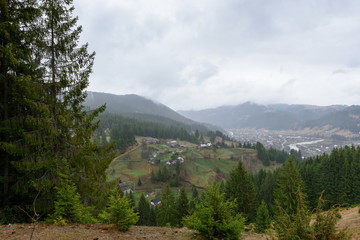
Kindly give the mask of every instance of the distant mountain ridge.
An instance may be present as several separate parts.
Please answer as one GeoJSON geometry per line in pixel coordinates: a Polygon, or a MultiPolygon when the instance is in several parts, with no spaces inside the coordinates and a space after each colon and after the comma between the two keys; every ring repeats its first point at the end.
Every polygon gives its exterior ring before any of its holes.
{"type": "Polygon", "coordinates": [[[270,105],[261,105],[249,102],[234,106],[223,106],[216,108],[208,109],[197,111],[179,111],[179,113],[193,120],[217,125],[226,129],[237,128],[251,128],[275,130],[281,130],[298,129],[316,127],[320,127],[329,125],[335,128],[345,129],[358,134],[360,130],[360,106],[333,105],[329,106],[301,105],[276,104],[270,105]]]}
{"type": "Polygon", "coordinates": [[[145,121],[155,122],[170,126],[182,127],[188,130],[195,130],[197,129],[202,132],[207,132],[210,128],[221,129],[216,127],[207,126],[185,117],[161,103],[157,103],[152,100],[134,94],[124,95],[118,95],[106,93],[88,91],[87,99],[85,99],[84,106],[94,109],[106,103],[106,111],[110,113],[116,114],[145,121]]]}

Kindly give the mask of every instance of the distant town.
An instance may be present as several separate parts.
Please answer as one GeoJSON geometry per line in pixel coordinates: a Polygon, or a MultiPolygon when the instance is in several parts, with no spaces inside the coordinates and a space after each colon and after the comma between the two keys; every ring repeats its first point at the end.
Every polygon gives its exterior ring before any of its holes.
{"type": "Polygon", "coordinates": [[[258,129],[232,129],[229,131],[229,135],[238,141],[243,142],[248,142],[252,143],[261,142],[264,146],[269,147],[271,146],[277,149],[282,150],[289,151],[292,149],[301,151],[303,157],[309,157],[319,155],[325,153],[331,153],[332,149],[351,145],[358,146],[360,145],[360,139],[337,138],[336,137],[324,136],[313,134],[306,134],[294,131],[277,131],[258,129]]]}

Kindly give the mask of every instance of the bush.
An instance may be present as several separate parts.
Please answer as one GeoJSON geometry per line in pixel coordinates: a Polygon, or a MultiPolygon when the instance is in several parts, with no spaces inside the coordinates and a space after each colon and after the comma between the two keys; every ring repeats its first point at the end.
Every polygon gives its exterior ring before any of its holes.
{"type": "Polygon", "coordinates": [[[192,229],[197,230],[200,234],[208,239],[212,239],[215,240],[219,239],[230,240],[234,240],[239,238],[244,229],[244,224],[245,220],[240,214],[234,215],[235,203],[224,200],[224,195],[220,193],[219,186],[217,183],[216,185],[210,186],[208,190],[205,192],[204,197],[200,203],[196,205],[195,209],[193,214],[184,218],[184,222],[186,226],[192,229]]]}
{"type": "Polygon", "coordinates": [[[134,207],[132,207],[129,198],[125,196],[120,196],[119,194],[115,194],[111,196],[110,195],[108,204],[106,208],[99,216],[103,221],[104,223],[115,224],[115,228],[121,231],[127,231],[132,225],[136,224],[139,219],[138,214],[134,212],[134,207]]]}

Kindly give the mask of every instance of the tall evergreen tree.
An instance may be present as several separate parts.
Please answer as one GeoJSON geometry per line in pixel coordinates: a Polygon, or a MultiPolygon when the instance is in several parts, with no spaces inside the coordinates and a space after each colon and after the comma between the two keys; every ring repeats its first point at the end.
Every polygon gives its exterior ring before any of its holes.
{"type": "Polygon", "coordinates": [[[299,171],[298,170],[294,159],[290,157],[285,163],[283,167],[281,168],[279,173],[277,187],[275,190],[275,202],[276,206],[284,210],[287,214],[291,215],[296,214],[297,210],[299,197],[298,198],[299,192],[304,199],[305,197],[303,193],[304,191],[304,184],[299,171]]]}
{"type": "Polygon", "coordinates": [[[269,228],[271,223],[271,219],[269,213],[266,203],[263,200],[257,210],[256,221],[255,220],[256,226],[256,231],[259,232],[265,232],[265,230],[269,228]]]}
{"type": "Polygon", "coordinates": [[[243,164],[240,160],[237,167],[231,171],[229,180],[226,182],[225,189],[225,195],[226,199],[232,200],[236,200],[236,211],[243,214],[247,219],[247,221],[253,221],[255,217],[256,211],[256,199],[254,186],[251,180],[249,175],[245,169],[243,164]]]}
{"type": "Polygon", "coordinates": [[[136,223],[139,225],[150,225],[150,205],[148,201],[146,199],[144,195],[145,194],[142,194],[139,201],[137,209],[139,216],[139,221],[136,223]]]}
{"type": "MultiPolygon", "coordinates": [[[[37,1],[28,0],[20,1],[14,1],[0,0],[0,7],[0,113],[0,183],[0,196],[2,200],[0,204],[0,211],[13,211],[15,205],[20,205],[26,209],[32,202],[40,190],[35,188],[35,180],[41,178],[45,172],[48,150],[47,146],[52,124],[48,118],[48,107],[44,100],[46,93],[41,84],[41,73],[39,66],[41,59],[36,47],[36,41],[39,37],[36,24],[39,20],[41,13],[37,7],[37,1]]],[[[19,221],[19,216],[13,212],[3,214],[7,220],[12,217],[12,221],[19,221]]],[[[41,204],[38,199],[38,208],[46,206],[41,204]]]]}
{"type": "MultiPolygon", "coordinates": [[[[77,26],[77,17],[73,17],[73,9],[72,0],[42,0],[41,3],[43,31],[43,40],[40,45],[43,55],[44,85],[48,93],[47,101],[51,110],[51,119],[54,124],[54,131],[51,140],[54,163],[54,169],[60,169],[63,167],[59,163],[59,159],[67,159],[72,172],[76,173],[73,179],[79,189],[82,199],[85,204],[100,204],[101,195],[107,193],[105,170],[112,159],[111,148],[99,148],[91,139],[92,135],[98,124],[94,124],[94,118],[106,108],[103,106],[90,112],[85,111],[82,104],[86,96],[86,88],[89,83],[88,79],[92,69],[95,53],[88,53],[87,44],[80,46],[78,44],[80,36],[82,30],[81,26],[77,26]]],[[[49,175],[53,171],[48,171],[49,175]]]]}
{"type": "Polygon", "coordinates": [[[175,198],[173,194],[170,189],[169,185],[167,185],[163,191],[161,197],[161,205],[158,209],[157,219],[160,226],[170,225],[171,226],[175,226],[176,224],[176,213],[175,202],[175,198]]]}
{"type": "Polygon", "coordinates": [[[189,202],[184,188],[181,188],[180,192],[175,204],[176,210],[176,225],[181,226],[182,226],[182,218],[189,214],[189,202]]]}

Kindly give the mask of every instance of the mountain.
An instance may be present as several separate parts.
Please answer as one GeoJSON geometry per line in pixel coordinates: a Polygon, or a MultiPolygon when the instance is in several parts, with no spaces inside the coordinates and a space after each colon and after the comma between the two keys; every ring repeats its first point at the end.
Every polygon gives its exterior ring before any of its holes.
{"type": "Polygon", "coordinates": [[[106,112],[120,115],[145,121],[155,122],[170,126],[181,127],[189,130],[193,130],[197,129],[201,132],[207,132],[209,127],[210,129],[215,130],[221,129],[218,127],[213,127],[209,125],[206,126],[185,117],[161,103],[157,103],[151,100],[134,94],[124,95],[118,95],[106,93],[94,92],[89,91],[86,100],[85,98],[84,106],[94,109],[106,103],[106,112]]]}
{"type": "Polygon", "coordinates": [[[311,120],[306,122],[301,126],[304,127],[318,127],[330,125],[334,128],[345,129],[350,131],[354,133],[360,133],[360,106],[353,105],[342,110],[330,113],[316,119],[311,120]]]}
{"type": "Polygon", "coordinates": [[[349,107],[344,105],[318,106],[312,105],[293,105],[283,104],[263,105],[248,102],[234,106],[223,106],[216,108],[197,111],[179,111],[179,113],[193,120],[217,125],[226,129],[243,128],[252,128],[274,130],[281,130],[300,129],[308,127],[319,127],[329,125],[334,128],[345,129],[358,133],[360,125],[360,106],[353,106],[349,107]]]}

